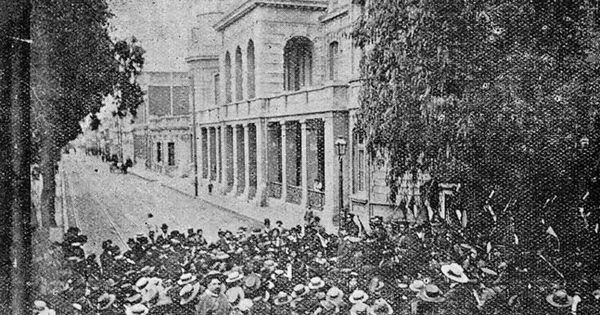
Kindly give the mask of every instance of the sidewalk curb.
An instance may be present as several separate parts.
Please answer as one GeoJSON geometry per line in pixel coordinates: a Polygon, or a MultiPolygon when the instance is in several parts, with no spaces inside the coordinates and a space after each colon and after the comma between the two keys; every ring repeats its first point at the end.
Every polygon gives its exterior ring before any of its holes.
{"type": "Polygon", "coordinates": [[[166,184],[162,183],[160,183],[161,186],[181,194],[192,199],[199,200],[205,203],[217,208],[221,210],[252,221],[260,222],[260,221],[250,216],[241,213],[224,206],[220,205],[217,204],[200,197],[195,198],[194,196],[181,190],[166,184]]]}
{"type": "Polygon", "coordinates": [[[260,222],[260,220],[244,214],[229,208],[215,203],[208,200],[204,198],[198,197],[197,198],[190,194],[172,186],[164,183],[159,180],[155,179],[150,179],[144,176],[137,174],[133,171],[130,170],[128,173],[148,182],[158,182],[161,186],[171,190],[192,199],[199,200],[207,204],[217,208],[224,211],[246,219],[253,221],[260,222]]]}
{"type": "Polygon", "coordinates": [[[156,182],[159,180],[153,179],[151,179],[138,174],[131,170],[130,171],[129,169],[128,174],[133,175],[143,180],[150,182],[156,182]]]}

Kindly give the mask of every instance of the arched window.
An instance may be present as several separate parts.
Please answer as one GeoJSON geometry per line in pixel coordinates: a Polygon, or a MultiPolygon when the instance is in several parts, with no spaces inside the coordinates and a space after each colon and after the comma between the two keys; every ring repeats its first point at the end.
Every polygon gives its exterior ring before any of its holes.
{"type": "Polygon", "coordinates": [[[252,40],[248,41],[247,54],[247,91],[249,99],[255,98],[256,94],[255,93],[255,60],[254,45],[252,40]]]}
{"type": "Polygon", "coordinates": [[[232,101],[232,87],[231,80],[232,82],[231,67],[231,60],[230,53],[226,51],[225,60],[225,78],[224,76],[225,84],[225,97],[226,103],[231,103],[232,101]]]}
{"type": "Polygon", "coordinates": [[[329,70],[328,68],[329,76],[329,80],[333,81],[338,79],[338,69],[339,47],[339,43],[336,41],[330,43],[329,47],[328,56],[328,60],[329,70]]]}
{"type": "Polygon", "coordinates": [[[243,99],[243,85],[242,56],[242,52],[240,47],[238,46],[236,50],[235,57],[235,90],[236,100],[239,101],[243,99]]]}
{"type": "Polygon", "coordinates": [[[285,90],[290,90],[295,91],[307,86],[310,86],[312,82],[312,61],[313,43],[308,39],[304,37],[294,37],[287,42],[284,49],[284,86],[285,90]]]}

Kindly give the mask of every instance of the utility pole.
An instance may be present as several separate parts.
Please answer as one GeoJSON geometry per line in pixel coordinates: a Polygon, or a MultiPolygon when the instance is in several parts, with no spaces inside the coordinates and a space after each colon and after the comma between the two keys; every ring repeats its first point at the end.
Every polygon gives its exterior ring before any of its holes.
{"type": "Polygon", "coordinates": [[[191,93],[192,103],[192,147],[193,153],[194,175],[194,197],[198,197],[198,173],[197,152],[197,145],[196,141],[197,136],[196,125],[196,116],[195,95],[195,91],[194,80],[193,76],[189,76],[191,93]]]}

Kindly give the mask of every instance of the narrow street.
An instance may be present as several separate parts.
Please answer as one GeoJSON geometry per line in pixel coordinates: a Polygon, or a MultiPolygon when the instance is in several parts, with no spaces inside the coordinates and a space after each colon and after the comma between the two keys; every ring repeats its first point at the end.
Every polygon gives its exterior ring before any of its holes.
{"type": "Polygon", "coordinates": [[[252,227],[259,223],[254,220],[219,208],[168,189],[155,182],[148,181],[133,175],[110,173],[108,164],[91,157],[71,154],[64,156],[62,165],[66,180],[65,193],[67,197],[66,205],[69,218],[69,225],[79,227],[84,235],[88,235],[88,242],[85,247],[87,253],[101,253],[101,242],[109,238],[122,249],[126,248],[127,239],[135,237],[136,233],[148,233],[148,225],[159,226],[163,223],[167,224],[170,230],[176,229],[184,233],[190,228],[203,229],[207,240],[214,240],[219,229],[228,229],[234,231],[240,226],[252,227]],[[154,215],[150,220],[149,214],[154,215]]]}

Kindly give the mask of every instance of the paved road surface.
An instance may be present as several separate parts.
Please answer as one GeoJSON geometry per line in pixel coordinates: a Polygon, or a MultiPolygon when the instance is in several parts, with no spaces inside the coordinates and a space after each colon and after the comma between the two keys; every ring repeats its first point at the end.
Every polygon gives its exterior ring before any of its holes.
{"type": "Polygon", "coordinates": [[[181,232],[186,232],[188,228],[203,228],[205,237],[210,241],[216,238],[217,231],[221,228],[235,231],[240,226],[256,227],[260,223],[251,219],[175,192],[155,182],[150,182],[132,175],[114,174],[109,172],[108,165],[92,157],[71,154],[64,156],[62,165],[66,179],[67,208],[69,213],[70,227],[74,222],[88,237],[88,243],[85,247],[87,253],[94,252],[98,254],[101,252],[101,244],[103,240],[110,239],[122,248],[126,248],[126,241],[140,232],[147,233],[149,225],[159,226],[163,223],[167,223],[171,229],[177,229],[181,232]],[[155,217],[151,219],[147,218],[150,213],[155,217]]]}

